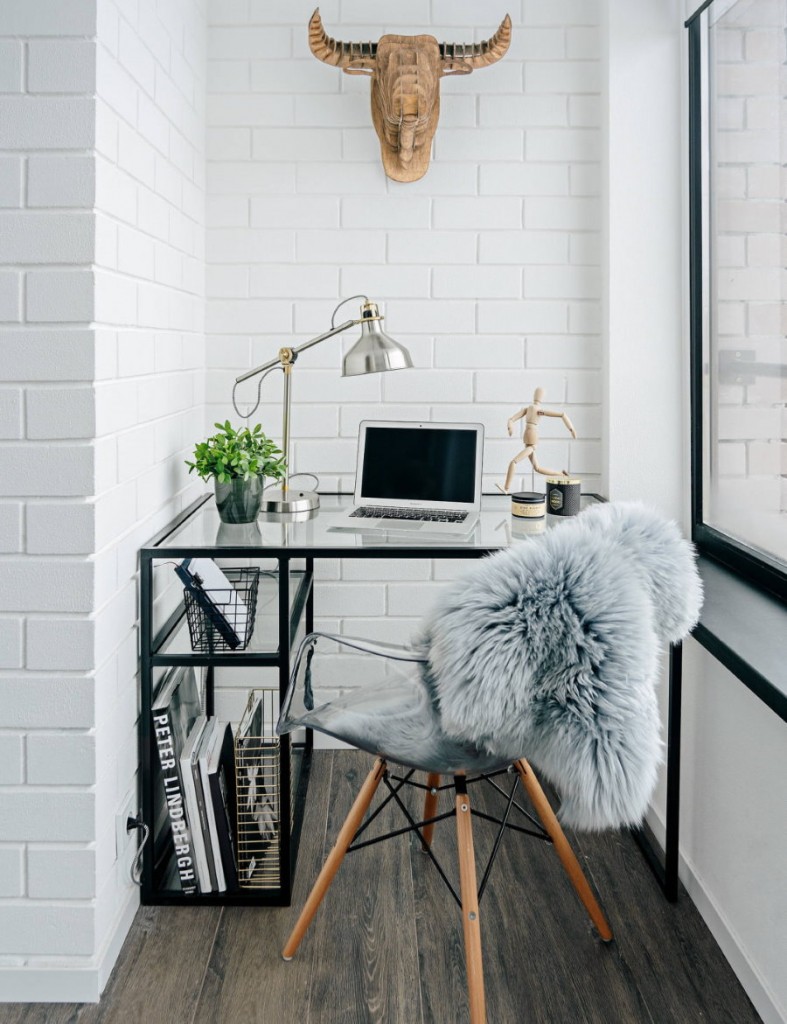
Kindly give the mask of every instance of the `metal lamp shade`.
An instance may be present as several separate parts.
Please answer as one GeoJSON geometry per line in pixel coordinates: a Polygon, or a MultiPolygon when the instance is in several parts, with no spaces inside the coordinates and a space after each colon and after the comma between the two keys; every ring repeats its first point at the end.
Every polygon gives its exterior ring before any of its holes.
{"type": "Polygon", "coordinates": [[[347,377],[357,375],[412,367],[412,361],[409,352],[381,329],[379,320],[361,323],[361,336],[345,357],[343,363],[343,376],[347,377]]]}

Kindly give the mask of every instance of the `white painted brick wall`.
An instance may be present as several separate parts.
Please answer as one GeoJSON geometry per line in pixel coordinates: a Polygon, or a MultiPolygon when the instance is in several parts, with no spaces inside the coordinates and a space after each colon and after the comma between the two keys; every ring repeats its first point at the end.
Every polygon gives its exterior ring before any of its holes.
{"type": "MultiPolygon", "coordinates": [[[[48,906],[30,904],[29,873],[24,867],[29,840],[74,842],[84,849],[94,839],[93,798],[88,789],[95,777],[83,730],[92,727],[92,624],[94,568],[87,556],[94,548],[81,514],[93,492],[92,412],[93,338],[92,334],[94,237],[92,147],[95,134],[94,17],[91,2],[76,0],[67,7],[45,0],[32,4],[11,0],[0,8],[0,207],[0,317],[3,322],[0,415],[0,705],[0,928],[2,953],[35,963],[40,956],[93,954],[93,909],[86,894],[64,891],[63,899],[80,898],[81,904],[59,903],[59,894],[50,891],[48,906]]],[[[64,877],[53,869],[50,889],[64,877]]]]}
{"type": "Polygon", "coordinates": [[[13,786],[21,784],[24,780],[23,737],[17,734],[6,734],[0,733],[0,784],[13,786]]]}
{"type": "Polygon", "coordinates": [[[23,869],[24,847],[16,845],[0,846],[0,898],[15,898],[23,894],[23,869]]]}
{"type": "Polygon", "coordinates": [[[97,683],[117,696],[96,705],[95,736],[63,736],[63,757],[74,780],[87,783],[92,753],[98,804],[102,883],[97,889],[97,945],[106,941],[125,903],[137,896],[114,862],[114,813],[136,782],[137,644],[136,549],[193,497],[195,489],[182,462],[202,426],[204,343],[204,229],[205,9],[201,0],[182,3],[137,4],[100,0],[97,47],[97,113],[99,126],[95,180],[97,235],[95,305],[97,359],[107,359],[107,372],[95,378],[95,433],[100,470],[95,492],[95,548],[96,554],[95,657],[97,683]]]}
{"type": "MultiPolygon", "coordinates": [[[[61,965],[96,965],[136,892],[115,864],[114,813],[136,783],[136,549],[190,497],[182,458],[202,427],[204,260],[205,7],[202,0],[134,4],[115,0],[7,0],[0,7],[0,311],[3,357],[0,373],[0,951],[4,967],[37,970],[57,955],[61,965]]],[[[1,1000],[7,975],[0,971],[1,1000]]]]}
{"type": "Polygon", "coordinates": [[[34,785],[75,785],[92,786],[96,781],[95,748],[95,740],[93,736],[78,732],[63,734],[49,732],[30,735],[27,739],[26,749],[27,755],[27,781],[34,785]]]}
{"type": "Polygon", "coordinates": [[[95,851],[51,844],[44,846],[29,844],[27,855],[27,881],[29,896],[37,900],[90,899],[96,894],[95,851]]]}
{"type": "MultiPolygon", "coordinates": [[[[570,445],[556,423],[544,427],[544,457],[583,475],[587,489],[601,488],[600,199],[601,114],[598,6],[592,2],[514,3],[512,49],[501,64],[441,84],[442,113],[430,169],[421,181],[404,185],[385,179],[369,111],[369,83],[317,63],[308,50],[306,28],[312,4],[213,1],[209,7],[207,221],[207,423],[233,416],[229,389],[238,372],[270,358],[282,343],[302,341],[324,330],[338,299],[362,290],[383,303],[387,330],[411,349],[416,368],[405,373],[342,380],[339,361],[349,342],[335,339],[304,355],[294,378],[294,469],[318,471],[326,489],[352,490],[358,421],[365,417],[483,420],[487,434],[484,487],[489,492],[519,448],[506,434],[506,421],[543,383],[550,404],[567,409],[582,439],[570,445]]],[[[331,628],[388,640],[405,640],[439,592],[446,566],[346,562],[317,587],[319,621],[331,628]]],[[[428,31],[456,41],[480,39],[497,28],[481,0],[378,5],[336,0],[320,8],[327,31],[336,38],[377,37],[385,31],[428,31]]],[[[262,423],[276,437],[280,431],[280,384],[274,377],[263,385],[262,423]]]]}

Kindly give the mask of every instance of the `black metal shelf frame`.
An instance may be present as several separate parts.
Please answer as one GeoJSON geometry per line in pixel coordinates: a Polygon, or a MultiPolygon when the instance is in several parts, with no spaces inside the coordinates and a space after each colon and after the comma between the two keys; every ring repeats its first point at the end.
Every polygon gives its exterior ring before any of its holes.
{"type": "MultiPolygon", "coordinates": [[[[199,549],[201,556],[226,558],[273,557],[277,560],[278,610],[278,642],[276,652],[158,653],[183,619],[186,609],[181,603],[160,630],[153,632],[153,571],[155,562],[188,557],[194,554],[194,547],[166,547],[166,540],[210,498],[205,496],[192,504],[140,551],[140,694],[139,743],[140,782],[143,821],[154,827],[154,759],[157,755],[151,727],[154,669],[160,666],[194,665],[206,667],[206,715],[214,714],[214,668],[221,666],[257,666],[278,668],[279,694],[283,700],[289,681],[292,649],[302,622],[307,632],[313,631],[313,558],[306,556],[304,571],[291,570],[292,556],[288,553],[273,554],[247,548],[199,549]],[[298,582],[293,590],[293,576],[298,582]]],[[[289,736],[280,737],[280,790],[279,794],[280,846],[280,875],[278,888],[229,894],[217,893],[185,896],[181,893],[155,889],[153,874],[153,842],[146,845],[142,863],[141,896],[143,905],[265,905],[288,906],[290,902],[308,784],[313,740],[311,730],[307,730],[304,743],[293,744],[289,736]],[[297,762],[296,786],[292,787],[294,762],[297,762]]]]}

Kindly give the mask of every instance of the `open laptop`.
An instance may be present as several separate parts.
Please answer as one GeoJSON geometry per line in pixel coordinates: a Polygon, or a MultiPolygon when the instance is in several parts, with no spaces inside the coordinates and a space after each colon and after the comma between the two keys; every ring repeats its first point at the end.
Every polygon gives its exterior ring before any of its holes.
{"type": "Polygon", "coordinates": [[[480,506],[484,429],[482,424],[392,421],[363,421],[360,425],[353,508],[337,519],[335,526],[344,529],[464,535],[470,533],[478,518],[480,506]]]}

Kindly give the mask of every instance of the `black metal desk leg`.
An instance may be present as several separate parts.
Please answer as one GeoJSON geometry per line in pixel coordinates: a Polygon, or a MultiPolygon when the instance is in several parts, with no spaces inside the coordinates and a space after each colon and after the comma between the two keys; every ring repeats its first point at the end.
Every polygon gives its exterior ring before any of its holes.
{"type": "MultiPolygon", "coordinates": [[[[280,826],[280,877],[282,890],[288,906],[292,896],[291,821],[291,747],[289,735],[280,736],[280,792],[279,796],[280,826]]],[[[279,660],[279,697],[281,703],[284,699],[289,681],[290,661],[290,558],[278,557],[278,614],[279,636],[278,654],[279,660]]]]}
{"type": "MultiPolygon", "coordinates": [[[[152,670],[151,658],[153,627],[152,615],[153,595],[152,583],[153,577],[153,559],[142,554],[140,558],[140,679],[141,707],[148,710],[152,704],[152,670]]],[[[154,774],[151,753],[151,732],[152,722],[150,714],[141,714],[139,730],[139,754],[142,821],[153,822],[155,818],[154,774]]],[[[152,841],[145,845],[142,863],[142,902],[147,903],[153,895],[153,870],[154,866],[153,845],[152,841]]]]}
{"type": "Polygon", "coordinates": [[[642,826],[631,831],[669,901],[676,902],[678,898],[679,884],[679,837],[680,791],[681,719],[682,684],[682,646],[680,642],[670,646],[666,756],[667,778],[665,839],[664,861],[663,866],[648,832],[642,826]]]}
{"type": "Polygon", "coordinates": [[[669,696],[667,738],[667,785],[666,808],[665,868],[664,886],[666,898],[674,903],[678,898],[679,870],[679,844],[681,732],[682,676],[682,644],[678,642],[670,647],[669,680],[669,696]]]}

